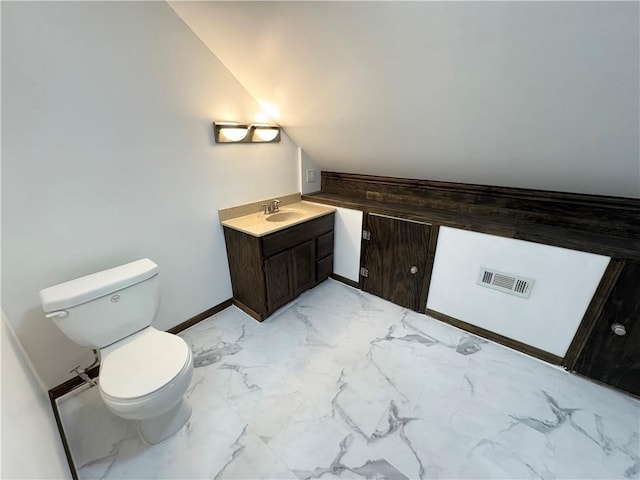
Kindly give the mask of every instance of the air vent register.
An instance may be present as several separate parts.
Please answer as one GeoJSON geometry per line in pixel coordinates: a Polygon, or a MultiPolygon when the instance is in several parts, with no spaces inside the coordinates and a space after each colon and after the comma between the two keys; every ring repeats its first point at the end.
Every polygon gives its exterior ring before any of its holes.
{"type": "Polygon", "coordinates": [[[526,278],[486,268],[487,267],[481,267],[477,282],[476,284],[489,288],[506,293],[525,298],[529,298],[534,281],[533,279],[526,278]]]}

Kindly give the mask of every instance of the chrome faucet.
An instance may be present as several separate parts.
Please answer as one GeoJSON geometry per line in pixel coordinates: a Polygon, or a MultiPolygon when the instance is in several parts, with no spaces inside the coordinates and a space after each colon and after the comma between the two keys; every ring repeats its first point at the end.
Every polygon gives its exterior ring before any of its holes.
{"type": "Polygon", "coordinates": [[[279,205],[280,201],[279,199],[275,199],[270,202],[271,203],[265,204],[261,204],[261,205],[264,209],[264,214],[266,215],[278,212],[279,210],[279,205]]]}

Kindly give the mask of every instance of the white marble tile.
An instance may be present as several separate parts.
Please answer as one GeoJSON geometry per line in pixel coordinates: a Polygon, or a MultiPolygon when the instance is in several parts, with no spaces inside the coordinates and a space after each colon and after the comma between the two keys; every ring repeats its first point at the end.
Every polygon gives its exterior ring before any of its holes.
{"type": "Polygon", "coordinates": [[[193,407],[194,413],[185,427],[175,435],[158,445],[147,446],[135,435],[123,439],[106,455],[81,465],[78,472],[81,478],[274,478],[295,478],[283,463],[227,404],[217,395],[206,381],[202,378],[192,384],[187,396],[193,407]]]}
{"type": "Polygon", "coordinates": [[[558,478],[637,479],[640,474],[639,434],[640,404],[638,400],[430,318],[330,280],[303,295],[260,324],[233,306],[182,333],[194,352],[196,369],[189,395],[195,411],[186,428],[153,448],[142,444],[131,424],[108,413],[93,388],[60,402],[60,409],[80,478],[463,478],[467,479],[558,478]]]}
{"type": "Polygon", "coordinates": [[[266,395],[250,396],[246,398],[241,397],[229,402],[232,407],[237,413],[251,428],[259,437],[267,442],[297,410],[304,401],[304,397],[298,392],[290,393],[266,395]]]}
{"type": "Polygon", "coordinates": [[[59,412],[69,444],[72,448],[72,454],[75,465],[81,467],[99,458],[108,458],[114,455],[123,439],[137,438],[138,434],[132,423],[115,415],[108,410],[100,398],[98,387],[90,387],[79,394],[68,397],[58,403],[59,412]],[[99,436],[95,432],[100,432],[99,436]]]}
{"type": "Polygon", "coordinates": [[[232,445],[233,451],[231,457],[223,467],[214,475],[214,480],[223,479],[297,479],[294,473],[289,470],[282,460],[247,426],[243,430],[240,435],[232,445]]]}
{"type": "MultiPolygon", "coordinates": [[[[299,472],[312,472],[317,468],[329,467],[340,452],[340,445],[343,440],[350,435],[349,431],[337,424],[330,416],[317,411],[312,404],[304,404],[269,441],[268,444],[299,477],[299,472]]],[[[310,473],[301,475],[310,477],[310,473]]]]}

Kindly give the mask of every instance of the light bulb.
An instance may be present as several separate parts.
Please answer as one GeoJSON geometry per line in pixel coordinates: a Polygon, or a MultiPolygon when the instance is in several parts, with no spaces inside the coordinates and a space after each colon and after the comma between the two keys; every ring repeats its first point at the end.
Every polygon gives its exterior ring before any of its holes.
{"type": "Polygon", "coordinates": [[[242,140],[246,137],[248,131],[248,127],[232,126],[229,126],[220,128],[220,134],[228,140],[232,142],[238,142],[242,140]]]}
{"type": "Polygon", "coordinates": [[[279,132],[279,129],[276,127],[271,128],[267,127],[255,127],[255,134],[261,141],[265,142],[269,142],[275,139],[279,132]]]}

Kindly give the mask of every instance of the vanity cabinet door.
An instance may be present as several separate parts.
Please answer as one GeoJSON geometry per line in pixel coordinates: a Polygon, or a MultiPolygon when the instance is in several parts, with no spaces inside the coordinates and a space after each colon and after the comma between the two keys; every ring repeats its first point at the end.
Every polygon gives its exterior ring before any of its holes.
{"type": "Polygon", "coordinates": [[[264,260],[264,267],[268,313],[271,313],[294,298],[293,281],[294,272],[293,274],[292,250],[288,250],[264,260]]]}
{"type": "Polygon", "coordinates": [[[315,282],[315,238],[292,249],[293,273],[293,284],[294,295],[297,296],[304,291],[313,286],[315,282]]]}
{"type": "Polygon", "coordinates": [[[224,231],[233,291],[233,301],[237,306],[257,320],[262,322],[276,310],[327,278],[332,273],[333,255],[333,235],[334,213],[326,215],[259,237],[232,229],[225,226],[224,231]]]}

